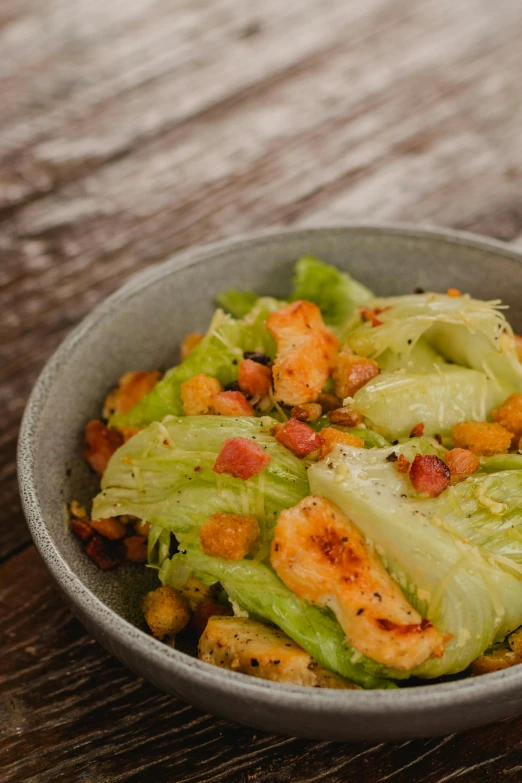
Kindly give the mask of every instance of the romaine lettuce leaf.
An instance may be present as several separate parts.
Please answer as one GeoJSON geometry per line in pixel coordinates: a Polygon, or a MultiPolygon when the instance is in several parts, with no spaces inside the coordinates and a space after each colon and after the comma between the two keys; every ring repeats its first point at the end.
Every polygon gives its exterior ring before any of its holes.
{"type": "MultiPolygon", "coordinates": [[[[344,633],[332,613],[314,606],[294,594],[283,584],[269,566],[251,560],[227,561],[209,556],[199,551],[189,551],[164,562],[160,572],[162,584],[180,588],[186,581],[191,570],[206,583],[220,582],[231,600],[238,603],[242,609],[255,617],[275,624],[326,668],[366,688],[391,688],[395,685],[381,675],[385,668],[364,657],[348,646],[344,633]]],[[[401,673],[387,669],[387,675],[400,677],[401,673]]]]}
{"type": "Polygon", "coordinates": [[[163,379],[157,383],[150,393],[127,413],[114,415],[110,421],[110,426],[118,428],[125,427],[138,428],[146,426],[153,421],[158,421],[169,415],[184,415],[180,392],[181,383],[200,373],[206,374],[218,379],[224,386],[238,379],[238,364],[243,358],[244,351],[258,351],[271,357],[275,356],[276,347],[273,338],[263,324],[269,314],[282,305],[277,300],[266,297],[258,300],[253,309],[240,321],[218,309],[215,313],[207,333],[201,342],[197,345],[184,362],[167,372],[163,379]]]}
{"type": "Polygon", "coordinates": [[[160,422],[155,422],[125,443],[112,457],[102,479],[102,490],[93,502],[93,518],[110,517],[127,513],[174,533],[179,542],[190,542],[192,536],[198,536],[198,528],[214,513],[223,512],[253,515],[258,519],[262,531],[259,556],[266,553],[277,515],[282,509],[292,506],[309,493],[306,464],[277,442],[269,432],[275,421],[268,416],[260,419],[249,417],[191,416],[187,417],[169,417],[160,422]],[[271,462],[260,474],[246,481],[227,474],[218,475],[212,469],[223,442],[230,437],[251,438],[271,455],[271,462]]]}
{"type": "Polygon", "coordinates": [[[235,289],[229,289],[222,292],[215,298],[218,305],[235,318],[242,318],[248,314],[259,299],[258,295],[251,291],[242,291],[235,289]]]}
{"type": "Polygon", "coordinates": [[[485,420],[492,408],[502,403],[509,393],[509,389],[488,379],[484,373],[450,364],[435,365],[432,371],[412,372],[404,369],[393,372],[383,372],[365,385],[354,395],[352,406],[364,416],[365,423],[389,440],[407,438],[415,423],[424,422],[426,435],[447,434],[457,422],[472,420],[485,420]]]}
{"type": "Polygon", "coordinates": [[[331,326],[340,326],[349,318],[358,306],[364,304],[373,297],[372,292],[364,286],[351,278],[349,274],[342,272],[336,268],[322,262],[311,256],[305,256],[298,260],[295,267],[294,286],[291,301],[300,300],[307,300],[313,302],[319,306],[325,323],[331,326]]]}
{"type": "Polygon", "coordinates": [[[308,472],[311,490],[329,499],[343,510],[373,544],[388,570],[398,582],[413,606],[442,632],[453,634],[442,659],[430,659],[411,673],[420,677],[431,678],[462,671],[490,645],[502,639],[522,623],[522,569],[518,562],[520,545],[522,472],[514,471],[493,475],[477,475],[444,492],[436,499],[424,498],[414,491],[408,477],[385,460],[392,450],[412,458],[415,450],[438,452],[441,448],[433,441],[415,439],[392,449],[372,450],[336,447],[327,460],[313,465],[308,472]]]}

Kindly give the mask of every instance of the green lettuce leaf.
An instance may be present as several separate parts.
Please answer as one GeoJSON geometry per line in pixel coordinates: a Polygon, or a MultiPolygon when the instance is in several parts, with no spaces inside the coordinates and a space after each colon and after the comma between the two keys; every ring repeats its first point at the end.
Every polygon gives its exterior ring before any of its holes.
{"type": "Polygon", "coordinates": [[[114,415],[110,420],[110,426],[118,428],[126,427],[137,428],[143,427],[168,415],[180,416],[184,414],[180,388],[182,383],[200,373],[206,374],[216,378],[225,386],[237,379],[239,362],[243,359],[244,351],[259,351],[273,358],[276,348],[274,340],[263,324],[269,314],[280,307],[282,303],[270,298],[261,298],[250,312],[242,320],[237,320],[219,310],[215,313],[207,333],[203,339],[180,365],[169,371],[150,393],[127,413],[114,415]]]}
{"type": "Polygon", "coordinates": [[[220,293],[216,298],[217,304],[227,312],[236,318],[242,318],[248,314],[259,299],[258,295],[251,291],[242,291],[235,289],[229,289],[220,293]]]}
{"type": "MultiPolygon", "coordinates": [[[[389,688],[395,685],[379,674],[385,670],[348,646],[344,633],[333,615],[329,612],[314,606],[297,596],[285,586],[268,566],[251,560],[225,561],[197,551],[189,551],[185,554],[180,554],[165,562],[160,571],[160,578],[163,584],[181,588],[192,571],[206,583],[219,581],[232,601],[237,602],[243,610],[258,618],[275,624],[326,668],[366,688],[389,688]]],[[[396,676],[401,674],[389,669],[388,674],[396,676]]]]}
{"type": "Polygon", "coordinates": [[[436,442],[425,439],[414,439],[392,449],[374,449],[336,448],[325,461],[313,465],[308,472],[311,490],[329,499],[343,510],[373,544],[388,570],[397,581],[414,607],[442,632],[453,634],[442,659],[431,659],[410,673],[423,678],[433,678],[462,671],[485,650],[522,624],[522,568],[519,564],[522,518],[522,472],[512,471],[490,475],[477,475],[445,491],[436,499],[427,498],[414,491],[410,479],[385,460],[392,450],[412,459],[416,451],[439,454],[441,449],[436,442]]]}
{"type": "Polygon", "coordinates": [[[291,301],[300,300],[307,300],[313,302],[319,306],[325,323],[334,326],[340,326],[353,314],[357,306],[364,304],[373,297],[372,292],[364,286],[351,278],[348,274],[320,261],[312,256],[305,256],[298,260],[295,267],[294,290],[291,297],[291,301]]]}

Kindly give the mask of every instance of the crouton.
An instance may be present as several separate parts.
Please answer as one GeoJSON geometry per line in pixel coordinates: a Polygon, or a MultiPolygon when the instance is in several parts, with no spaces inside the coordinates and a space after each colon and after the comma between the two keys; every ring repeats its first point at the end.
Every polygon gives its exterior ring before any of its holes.
{"type": "Polygon", "coordinates": [[[460,448],[455,448],[445,452],[444,460],[450,471],[452,483],[456,483],[464,480],[471,475],[476,472],[480,464],[478,457],[469,450],[460,448]]]}
{"type": "Polygon", "coordinates": [[[243,558],[251,551],[258,539],[260,532],[258,522],[254,517],[223,513],[214,513],[200,529],[200,538],[203,551],[210,555],[228,560],[238,560],[243,558]]]}
{"type": "Polygon", "coordinates": [[[120,379],[117,387],[111,391],[105,400],[103,412],[103,418],[108,419],[114,414],[122,414],[129,411],[149,393],[161,377],[161,373],[157,370],[153,371],[138,371],[125,373],[120,379]]]}
{"type": "Polygon", "coordinates": [[[84,458],[100,477],[104,472],[110,459],[115,451],[123,444],[123,438],[121,433],[113,429],[109,429],[102,421],[94,420],[88,423],[85,430],[84,458]]]}
{"type": "Polygon", "coordinates": [[[319,308],[315,304],[305,301],[296,301],[269,315],[265,325],[277,342],[277,354],[272,373],[275,397],[278,401],[292,406],[314,401],[321,391],[333,368],[335,356],[338,349],[338,340],[328,328],[324,325],[319,308]]]}
{"type": "Polygon", "coordinates": [[[290,414],[291,417],[303,422],[314,421],[318,419],[322,416],[322,407],[317,403],[304,403],[304,404],[293,407],[290,414]]]}
{"type": "Polygon", "coordinates": [[[471,671],[474,676],[482,675],[509,668],[522,662],[522,658],[515,652],[505,647],[501,647],[490,652],[479,656],[471,665],[471,671]]]}
{"type": "Polygon", "coordinates": [[[508,638],[508,642],[510,649],[522,658],[522,628],[517,628],[508,638]]]}
{"type": "Polygon", "coordinates": [[[105,538],[112,540],[117,540],[123,538],[127,532],[125,527],[117,518],[100,518],[102,519],[92,520],[89,522],[94,530],[105,538]]]}
{"type": "Polygon", "coordinates": [[[323,459],[330,454],[336,445],[342,445],[354,447],[364,447],[364,440],[358,437],[345,432],[342,432],[332,427],[328,427],[321,430],[320,435],[323,441],[321,448],[319,459],[323,459]]]}
{"type": "Polygon", "coordinates": [[[182,401],[185,413],[187,416],[208,414],[213,412],[213,402],[215,395],[223,391],[223,388],[219,380],[204,374],[197,374],[188,380],[182,383],[180,388],[182,401]]]}
{"type": "Polygon", "coordinates": [[[511,394],[499,408],[492,411],[492,419],[499,424],[518,439],[522,436],[522,394],[511,394]]]}
{"type": "Polygon", "coordinates": [[[351,353],[342,350],[336,357],[332,376],[334,384],[335,395],[340,398],[353,397],[357,391],[361,388],[369,381],[378,375],[380,371],[376,362],[372,359],[357,356],[351,353]]]}
{"type": "Polygon", "coordinates": [[[180,632],[189,623],[191,615],[187,600],[176,590],[166,585],[148,593],[142,601],[142,610],[146,621],[153,635],[160,640],[166,636],[180,632]]]}
{"type": "Polygon", "coordinates": [[[455,447],[466,449],[470,451],[477,456],[491,456],[497,454],[506,453],[509,449],[513,438],[512,434],[498,423],[489,423],[477,421],[461,422],[455,425],[452,430],[452,436],[455,447]]]}
{"type": "Polygon", "coordinates": [[[346,406],[344,406],[333,410],[329,411],[327,415],[330,422],[339,426],[348,427],[356,427],[362,422],[362,415],[357,411],[346,406]]]}
{"type": "Polygon", "coordinates": [[[194,332],[192,333],[188,333],[183,340],[180,347],[181,361],[185,361],[194,348],[200,343],[204,336],[205,335],[198,333],[194,332]]]}
{"type": "Polygon", "coordinates": [[[328,671],[321,666],[306,652],[280,630],[246,618],[213,616],[209,619],[199,643],[198,654],[201,661],[226,669],[269,680],[311,687],[347,689],[356,689],[358,686],[328,671]]]}
{"type": "Polygon", "coordinates": [[[150,524],[148,521],[136,519],[134,523],[134,528],[137,535],[143,536],[147,537],[149,533],[150,529],[150,524]]]}
{"type": "Polygon", "coordinates": [[[88,519],[84,518],[85,519],[72,518],[70,523],[72,532],[84,543],[86,543],[92,538],[93,534],[93,530],[88,519]]]}
{"type": "Polygon", "coordinates": [[[455,288],[449,288],[447,291],[447,296],[451,298],[458,298],[462,296],[462,294],[460,290],[455,288]]]}
{"type": "Polygon", "coordinates": [[[70,509],[71,515],[79,519],[86,518],[87,514],[86,508],[77,501],[75,500],[70,503],[70,509]]]}
{"type": "Polygon", "coordinates": [[[123,543],[125,554],[125,561],[137,564],[147,562],[147,539],[143,536],[135,535],[133,536],[128,536],[123,539],[123,543]]]}

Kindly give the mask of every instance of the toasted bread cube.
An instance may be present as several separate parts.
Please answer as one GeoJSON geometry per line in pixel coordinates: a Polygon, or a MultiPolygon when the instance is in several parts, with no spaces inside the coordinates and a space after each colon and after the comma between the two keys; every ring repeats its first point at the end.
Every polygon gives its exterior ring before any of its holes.
{"type": "Polygon", "coordinates": [[[522,394],[511,394],[499,408],[492,411],[492,419],[499,424],[519,439],[522,435],[522,394]]]}
{"type": "Polygon", "coordinates": [[[88,423],[85,430],[84,458],[96,472],[101,476],[104,472],[110,459],[115,451],[123,444],[123,438],[121,433],[116,430],[107,428],[104,423],[98,420],[93,420],[88,423]]]}
{"type": "Polygon", "coordinates": [[[146,621],[153,635],[160,640],[168,635],[175,634],[184,629],[190,620],[191,615],[187,599],[176,590],[166,585],[148,593],[142,601],[142,609],[146,621]]]}
{"type": "Polygon", "coordinates": [[[112,540],[117,540],[123,538],[127,532],[125,526],[122,522],[115,518],[100,518],[102,519],[91,520],[90,523],[93,529],[105,538],[112,540]]]}
{"type": "Polygon", "coordinates": [[[161,377],[161,373],[157,370],[153,371],[138,371],[125,373],[120,379],[117,387],[111,391],[104,402],[103,417],[107,419],[114,414],[122,414],[129,411],[149,393],[161,377]]]}
{"type": "Polygon", "coordinates": [[[134,536],[128,536],[123,539],[123,544],[125,552],[125,561],[138,564],[147,562],[147,539],[143,536],[136,535],[134,536]]]}
{"type": "Polygon", "coordinates": [[[137,519],[134,524],[134,528],[137,535],[148,537],[150,529],[150,524],[148,521],[142,520],[137,519]]]}
{"type": "Polygon", "coordinates": [[[200,529],[200,538],[203,551],[207,554],[227,560],[238,560],[243,558],[250,552],[257,541],[260,533],[258,522],[254,517],[223,513],[214,513],[200,529]]]}
{"type": "Polygon", "coordinates": [[[326,427],[321,430],[320,435],[324,442],[321,448],[319,459],[323,459],[329,455],[336,445],[342,445],[360,448],[364,446],[364,440],[358,437],[345,432],[342,432],[332,427],[326,427]]]}
{"type": "Polygon", "coordinates": [[[280,630],[246,618],[215,616],[211,616],[200,639],[198,653],[201,660],[218,667],[269,680],[311,687],[347,689],[356,689],[358,686],[328,671],[321,666],[306,652],[280,630]]]}
{"type": "Polygon", "coordinates": [[[203,339],[204,335],[200,333],[193,332],[187,334],[183,340],[180,347],[181,361],[185,361],[190,354],[194,349],[201,341],[203,339]]]}
{"type": "Polygon", "coordinates": [[[87,517],[87,512],[85,507],[78,502],[79,501],[73,500],[70,505],[70,511],[72,516],[79,519],[83,519],[87,517]]]}
{"type": "Polygon", "coordinates": [[[506,453],[509,449],[513,438],[512,434],[499,424],[473,421],[459,423],[455,425],[452,430],[452,436],[455,447],[466,449],[470,451],[477,456],[491,456],[497,454],[506,453]]]}
{"type": "Polygon", "coordinates": [[[369,381],[378,375],[380,371],[376,362],[371,359],[354,355],[343,350],[337,355],[332,376],[334,384],[335,395],[340,398],[353,397],[357,391],[361,388],[369,381]]]}
{"type": "Polygon", "coordinates": [[[471,664],[471,671],[474,676],[481,675],[509,668],[522,662],[521,657],[512,650],[502,647],[491,652],[480,656],[471,664]]]}
{"type": "Polygon", "coordinates": [[[511,634],[508,638],[508,642],[511,650],[522,658],[522,628],[519,628],[511,634]]]}
{"type": "Polygon", "coordinates": [[[215,396],[223,390],[219,380],[204,374],[198,374],[181,384],[181,397],[186,416],[197,415],[204,415],[213,412],[213,401],[215,396]]]}

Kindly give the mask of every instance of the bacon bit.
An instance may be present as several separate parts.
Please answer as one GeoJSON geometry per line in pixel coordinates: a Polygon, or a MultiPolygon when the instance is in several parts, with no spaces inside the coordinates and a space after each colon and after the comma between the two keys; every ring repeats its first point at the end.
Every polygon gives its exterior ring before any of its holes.
{"type": "Polygon", "coordinates": [[[217,394],[223,391],[222,385],[216,378],[203,374],[197,374],[181,384],[180,389],[183,406],[186,416],[211,414],[214,398],[217,394]]]}
{"type": "Polygon", "coordinates": [[[335,395],[331,393],[321,392],[318,396],[315,402],[320,405],[325,413],[336,409],[342,407],[342,400],[335,395]]]}
{"type": "Polygon", "coordinates": [[[410,438],[418,438],[422,437],[424,433],[425,426],[426,425],[422,422],[415,424],[410,433],[410,438]]]}
{"type": "Polygon", "coordinates": [[[362,415],[357,411],[348,407],[342,407],[328,412],[328,418],[332,424],[345,427],[356,427],[362,422],[362,415]]]}
{"type": "Polygon", "coordinates": [[[522,336],[516,335],[517,334],[514,335],[515,347],[519,361],[522,362],[522,336]]]}
{"type": "Polygon", "coordinates": [[[455,447],[467,449],[477,456],[490,456],[502,453],[507,453],[511,445],[513,434],[497,423],[477,422],[472,421],[468,422],[462,422],[454,426],[452,430],[452,436],[455,447]]]}
{"type": "Polygon", "coordinates": [[[149,533],[150,529],[150,522],[143,520],[135,520],[134,527],[136,534],[147,537],[149,533]]]}
{"type": "Polygon", "coordinates": [[[125,373],[119,380],[118,387],[112,390],[105,400],[103,414],[104,418],[108,418],[113,414],[123,414],[130,410],[148,394],[161,378],[161,372],[156,370],[152,371],[137,371],[125,373]]]}
{"type": "Polygon", "coordinates": [[[101,476],[105,470],[110,459],[114,453],[123,444],[123,436],[117,430],[109,429],[101,420],[93,420],[88,423],[85,430],[85,435],[84,458],[96,472],[101,476]]]}
{"type": "Polygon", "coordinates": [[[342,399],[346,397],[353,397],[358,390],[379,374],[380,370],[377,364],[374,360],[352,354],[342,350],[336,358],[332,377],[334,384],[335,394],[342,399]]]}
{"type": "Polygon", "coordinates": [[[200,529],[200,539],[203,552],[212,556],[232,561],[243,559],[253,548],[259,537],[260,531],[258,523],[255,517],[238,515],[226,513],[214,513],[200,529]]]}
{"type": "Polygon", "coordinates": [[[448,297],[457,298],[462,296],[462,295],[461,291],[455,288],[449,288],[447,291],[447,295],[448,297]]]}
{"type": "Polygon", "coordinates": [[[330,454],[336,445],[342,445],[360,448],[364,446],[364,441],[363,439],[348,433],[339,431],[332,427],[326,427],[321,430],[320,436],[324,442],[321,448],[319,459],[321,460],[330,454]]]}
{"type": "Polygon", "coordinates": [[[499,408],[492,411],[492,419],[518,438],[522,435],[522,394],[511,394],[499,408]]]}
{"type": "Polygon", "coordinates": [[[263,397],[268,394],[272,386],[272,373],[271,368],[263,364],[250,359],[245,359],[240,362],[239,367],[238,385],[240,390],[246,395],[252,397],[263,397]]]}
{"type": "Polygon", "coordinates": [[[210,597],[205,597],[196,607],[191,621],[191,625],[200,636],[204,631],[211,616],[231,616],[233,613],[231,609],[218,603],[210,597]]]}
{"type": "Polygon", "coordinates": [[[460,482],[476,472],[480,465],[479,459],[470,450],[459,448],[446,451],[444,456],[445,462],[450,471],[452,483],[460,482]]]}
{"type": "Polygon", "coordinates": [[[434,455],[423,455],[417,454],[414,459],[410,471],[410,480],[415,490],[426,493],[431,497],[436,497],[450,485],[450,470],[446,464],[438,457],[434,455]]]}
{"type": "Polygon", "coordinates": [[[85,548],[85,552],[94,564],[103,571],[110,570],[116,566],[116,561],[111,556],[108,550],[106,541],[100,536],[94,535],[85,548]]]}
{"type": "Polygon", "coordinates": [[[91,525],[94,530],[105,538],[112,540],[117,540],[123,538],[127,532],[125,527],[117,518],[102,518],[95,520],[91,520],[91,525]]]}
{"type": "Polygon", "coordinates": [[[223,416],[255,416],[255,412],[250,404],[242,393],[237,391],[224,391],[215,395],[212,401],[212,409],[215,414],[223,416]]]}
{"type": "Polygon", "coordinates": [[[403,455],[405,454],[400,454],[396,462],[397,469],[399,473],[408,473],[410,469],[411,465],[410,461],[403,455]]]}
{"type": "Polygon", "coordinates": [[[288,449],[297,457],[302,458],[322,447],[324,442],[320,435],[305,423],[295,419],[289,419],[276,434],[276,440],[288,449]]]}
{"type": "Polygon", "coordinates": [[[309,421],[315,421],[321,417],[323,411],[321,406],[316,403],[304,403],[301,405],[294,406],[291,410],[290,414],[291,418],[306,422],[309,421]]]}
{"type": "Polygon", "coordinates": [[[125,552],[125,561],[133,563],[147,563],[147,542],[145,536],[136,535],[134,536],[128,536],[123,539],[123,544],[125,552]]]}
{"type": "Polygon", "coordinates": [[[247,438],[237,437],[225,440],[223,444],[213,467],[213,471],[219,474],[226,473],[243,480],[247,480],[258,474],[267,467],[271,459],[270,455],[265,452],[258,444],[247,438]]]}
{"type": "Polygon", "coordinates": [[[200,343],[204,336],[203,334],[195,332],[191,333],[188,333],[183,340],[180,347],[181,361],[185,361],[196,346],[200,343]]]}
{"type": "Polygon", "coordinates": [[[93,532],[90,524],[88,519],[82,518],[84,519],[72,518],[70,522],[72,532],[84,543],[88,542],[92,538],[93,532]]]}

